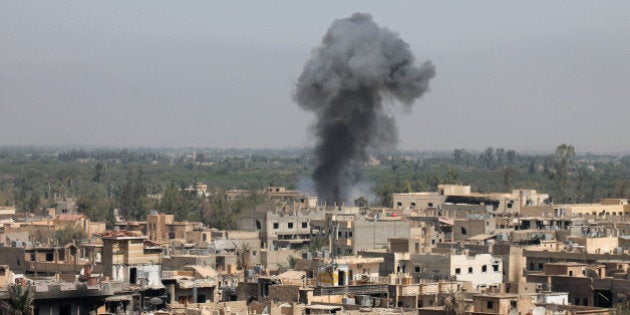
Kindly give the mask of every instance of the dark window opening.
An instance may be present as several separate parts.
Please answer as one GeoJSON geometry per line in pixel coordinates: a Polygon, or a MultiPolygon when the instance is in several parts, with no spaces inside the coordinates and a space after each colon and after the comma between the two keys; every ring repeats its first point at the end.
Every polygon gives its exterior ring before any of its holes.
{"type": "Polygon", "coordinates": [[[137,269],[135,268],[130,268],[130,272],[129,281],[131,284],[136,284],[137,276],[137,269]]]}
{"type": "Polygon", "coordinates": [[[463,227],[461,227],[461,234],[463,235],[467,235],[467,230],[463,227]]]}
{"type": "Polygon", "coordinates": [[[481,269],[482,272],[487,272],[487,265],[483,265],[481,269]]]}
{"type": "Polygon", "coordinates": [[[468,269],[468,273],[471,274],[473,273],[473,267],[469,267],[468,269]]]}
{"type": "Polygon", "coordinates": [[[273,224],[273,229],[278,229],[279,227],[279,223],[275,222],[273,224]]]}
{"type": "Polygon", "coordinates": [[[307,228],[308,227],[308,223],[306,222],[302,222],[302,228],[307,228]]]}
{"type": "Polygon", "coordinates": [[[71,306],[69,305],[63,305],[59,306],[59,315],[71,315],[71,306]]]}
{"type": "Polygon", "coordinates": [[[293,228],[294,224],[291,222],[288,223],[288,228],[291,229],[293,228]]]}
{"type": "Polygon", "coordinates": [[[54,254],[52,253],[46,253],[46,261],[50,262],[54,260],[54,254]]]}
{"type": "Polygon", "coordinates": [[[455,274],[461,274],[461,268],[455,268],[455,274]]]}
{"type": "Polygon", "coordinates": [[[494,305],[493,306],[493,301],[487,301],[487,309],[493,309],[494,305]]]}
{"type": "Polygon", "coordinates": [[[498,272],[499,270],[499,265],[497,264],[493,265],[492,264],[493,270],[494,272],[498,272]]]}

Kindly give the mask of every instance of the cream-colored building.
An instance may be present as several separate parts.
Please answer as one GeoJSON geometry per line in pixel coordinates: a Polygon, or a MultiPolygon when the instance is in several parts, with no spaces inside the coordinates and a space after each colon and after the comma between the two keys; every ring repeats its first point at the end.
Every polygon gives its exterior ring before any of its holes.
{"type": "Polygon", "coordinates": [[[0,206],[0,226],[2,226],[5,224],[10,224],[14,222],[13,217],[14,216],[16,211],[14,207],[10,207],[0,206]]]}
{"type": "Polygon", "coordinates": [[[162,247],[157,244],[147,240],[145,236],[126,231],[113,231],[102,236],[103,246],[102,262],[103,268],[103,275],[113,280],[135,285],[155,287],[162,287],[160,275],[161,269],[162,247]]]}
{"type": "Polygon", "coordinates": [[[600,203],[588,204],[559,204],[554,206],[554,212],[558,215],[564,215],[576,217],[589,216],[602,218],[603,217],[623,217],[630,216],[630,206],[627,199],[602,199],[600,203]]]}
{"type": "Polygon", "coordinates": [[[166,225],[174,222],[174,215],[170,214],[163,214],[155,212],[147,215],[147,236],[149,240],[160,243],[168,243],[169,237],[168,231],[166,225]]]}
{"type": "Polygon", "coordinates": [[[442,204],[448,195],[469,195],[471,192],[471,186],[455,185],[438,185],[438,192],[421,192],[399,193],[393,194],[393,208],[401,210],[423,210],[431,208],[435,208],[442,204]]]}

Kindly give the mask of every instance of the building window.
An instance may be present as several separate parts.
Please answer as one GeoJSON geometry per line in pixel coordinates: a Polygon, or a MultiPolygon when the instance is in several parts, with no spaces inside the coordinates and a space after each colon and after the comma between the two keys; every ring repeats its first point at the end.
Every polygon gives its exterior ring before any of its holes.
{"type": "Polygon", "coordinates": [[[473,267],[468,267],[468,273],[471,274],[473,273],[473,267]]]}
{"type": "Polygon", "coordinates": [[[302,228],[307,228],[308,227],[308,223],[306,222],[302,222],[302,228]]]}
{"type": "Polygon", "coordinates": [[[402,206],[402,202],[397,202],[397,206],[402,206]]]}
{"type": "Polygon", "coordinates": [[[412,209],[416,207],[416,203],[415,202],[411,202],[411,207],[412,209]]]}
{"type": "Polygon", "coordinates": [[[539,263],[538,265],[538,269],[542,270],[543,268],[543,263],[539,263]]]}
{"type": "Polygon", "coordinates": [[[279,227],[279,223],[275,222],[273,224],[273,229],[278,229],[279,227]]]}
{"type": "Polygon", "coordinates": [[[494,305],[493,306],[493,301],[487,301],[487,309],[493,309],[494,305]]]}
{"type": "Polygon", "coordinates": [[[289,222],[288,224],[288,228],[291,229],[293,229],[294,225],[293,222],[289,222]]]}
{"type": "Polygon", "coordinates": [[[428,207],[433,207],[433,203],[429,202],[431,203],[428,203],[428,207]]]}
{"type": "Polygon", "coordinates": [[[498,272],[499,270],[499,266],[498,264],[494,264],[493,266],[492,264],[493,270],[494,272],[498,272]]]}
{"type": "Polygon", "coordinates": [[[455,268],[455,274],[461,274],[461,268],[455,268]]]}
{"type": "Polygon", "coordinates": [[[348,237],[352,237],[353,235],[352,231],[349,231],[348,233],[348,237]]]}
{"type": "Polygon", "coordinates": [[[481,269],[482,272],[487,272],[487,265],[483,265],[481,269]]]}
{"type": "Polygon", "coordinates": [[[421,270],[420,266],[415,266],[415,272],[419,273],[421,270]]]}
{"type": "Polygon", "coordinates": [[[463,227],[461,227],[461,234],[463,235],[467,235],[467,230],[463,227]]]}

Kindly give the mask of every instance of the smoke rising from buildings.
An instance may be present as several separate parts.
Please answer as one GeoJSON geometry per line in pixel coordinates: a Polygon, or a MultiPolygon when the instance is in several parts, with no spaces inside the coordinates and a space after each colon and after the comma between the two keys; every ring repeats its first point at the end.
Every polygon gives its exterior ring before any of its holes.
{"type": "Polygon", "coordinates": [[[395,33],[374,23],[370,14],[355,13],[351,17],[335,21],[324,36],[321,46],[316,48],[305,65],[297,83],[294,98],[301,108],[316,114],[315,133],[318,139],[315,149],[317,166],[313,174],[316,190],[321,201],[338,203],[347,201],[349,189],[360,179],[360,168],[368,158],[367,149],[380,148],[396,144],[398,137],[395,121],[383,108],[383,98],[391,98],[399,101],[407,108],[428,89],[429,80],[435,76],[435,68],[428,60],[418,66],[414,65],[414,57],[407,43],[395,33]]]}

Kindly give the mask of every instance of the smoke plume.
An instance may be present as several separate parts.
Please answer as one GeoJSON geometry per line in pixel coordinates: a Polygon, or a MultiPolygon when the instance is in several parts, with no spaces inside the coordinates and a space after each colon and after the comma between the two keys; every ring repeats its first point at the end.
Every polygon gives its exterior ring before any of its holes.
{"type": "Polygon", "coordinates": [[[379,148],[397,143],[397,129],[394,119],[384,111],[382,98],[392,96],[410,110],[412,103],[428,89],[429,80],[436,75],[434,67],[428,60],[419,66],[414,65],[414,57],[407,43],[395,33],[374,23],[370,14],[355,13],[351,17],[335,21],[324,36],[321,46],[316,48],[306,63],[298,80],[294,97],[300,108],[316,113],[315,133],[318,139],[315,150],[318,165],[313,174],[318,196],[322,201],[339,203],[346,201],[348,189],[354,185],[360,177],[360,168],[368,157],[367,148],[379,148]]]}

